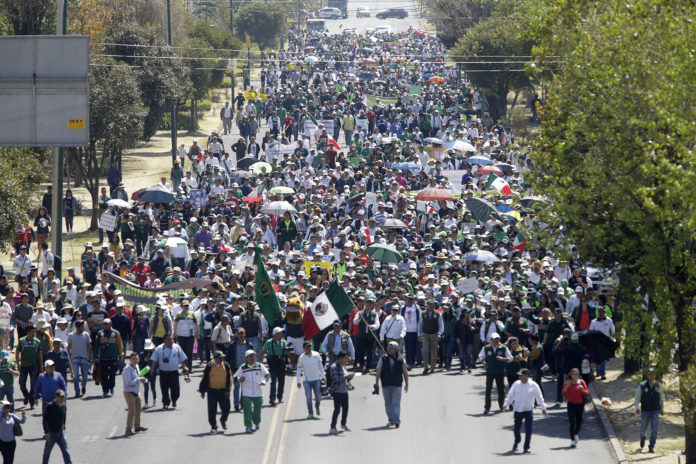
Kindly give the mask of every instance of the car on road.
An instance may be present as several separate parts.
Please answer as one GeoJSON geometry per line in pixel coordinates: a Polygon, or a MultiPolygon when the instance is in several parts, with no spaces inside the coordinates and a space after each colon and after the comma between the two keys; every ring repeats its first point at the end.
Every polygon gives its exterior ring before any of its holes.
{"type": "Polygon", "coordinates": [[[399,19],[403,19],[409,16],[406,10],[402,8],[390,8],[386,10],[378,13],[375,16],[379,19],[395,18],[399,19]]]}
{"type": "Polygon", "coordinates": [[[391,26],[387,25],[381,25],[376,27],[374,33],[376,35],[389,34],[393,31],[392,30],[391,26]]]}
{"type": "Polygon", "coordinates": [[[317,13],[317,18],[322,19],[338,19],[342,17],[342,13],[340,9],[336,8],[328,7],[320,9],[317,13]]]}
{"type": "Polygon", "coordinates": [[[370,17],[370,11],[369,7],[365,6],[358,6],[357,9],[356,17],[358,18],[365,17],[370,17]]]}

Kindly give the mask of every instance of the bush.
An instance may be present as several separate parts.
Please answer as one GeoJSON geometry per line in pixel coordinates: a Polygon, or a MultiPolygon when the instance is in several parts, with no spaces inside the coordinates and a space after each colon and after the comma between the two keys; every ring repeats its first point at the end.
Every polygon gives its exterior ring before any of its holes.
{"type": "Polygon", "coordinates": [[[202,113],[205,112],[210,111],[212,107],[212,103],[211,100],[204,99],[197,101],[197,105],[199,116],[202,116],[202,113]]]}

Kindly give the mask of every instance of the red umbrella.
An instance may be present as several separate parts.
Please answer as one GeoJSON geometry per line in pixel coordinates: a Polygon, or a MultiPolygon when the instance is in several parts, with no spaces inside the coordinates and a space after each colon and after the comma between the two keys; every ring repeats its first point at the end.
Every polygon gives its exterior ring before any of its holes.
{"type": "Polygon", "coordinates": [[[479,173],[488,175],[488,174],[492,173],[498,176],[503,176],[504,174],[502,170],[497,167],[490,165],[486,166],[483,166],[476,171],[479,173]]]}
{"type": "Polygon", "coordinates": [[[249,196],[242,199],[244,200],[242,201],[251,203],[252,202],[260,202],[264,199],[261,197],[251,197],[249,196]]]}
{"type": "Polygon", "coordinates": [[[359,61],[359,64],[367,66],[374,66],[378,65],[378,62],[372,59],[367,58],[359,61]]]}
{"type": "Polygon", "coordinates": [[[415,196],[416,200],[423,201],[447,201],[452,199],[451,193],[443,189],[432,188],[428,188],[421,191],[415,196]]]}
{"type": "Polygon", "coordinates": [[[417,30],[414,34],[415,36],[420,37],[425,37],[423,36],[427,35],[427,31],[426,31],[422,29],[421,30],[417,30]]]}

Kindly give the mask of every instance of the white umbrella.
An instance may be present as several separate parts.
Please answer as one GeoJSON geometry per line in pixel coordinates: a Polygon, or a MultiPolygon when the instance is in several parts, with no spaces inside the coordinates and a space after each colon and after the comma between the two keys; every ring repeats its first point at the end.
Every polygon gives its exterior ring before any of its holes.
{"type": "Polygon", "coordinates": [[[119,208],[124,208],[129,209],[133,206],[129,203],[121,199],[112,199],[107,202],[107,205],[119,208]]]}
{"type": "Polygon", "coordinates": [[[319,61],[319,58],[315,56],[311,55],[304,58],[305,62],[311,63],[315,63],[319,61]]]}
{"type": "Polygon", "coordinates": [[[266,204],[259,210],[262,212],[268,214],[279,215],[283,215],[286,211],[292,214],[296,214],[298,213],[296,209],[293,205],[286,201],[274,201],[266,204]]]}
{"type": "Polygon", "coordinates": [[[447,149],[448,148],[455,150],[473,152],[477,151],[475,147],[469,143],[461,140],[456,140],[449,144],[448,145],[447,149]]]}

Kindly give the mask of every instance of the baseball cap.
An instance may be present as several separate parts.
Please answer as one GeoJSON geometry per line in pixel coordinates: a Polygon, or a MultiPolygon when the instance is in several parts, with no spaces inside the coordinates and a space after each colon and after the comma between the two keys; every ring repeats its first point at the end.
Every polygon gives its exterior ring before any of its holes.
{"type": "Polygon", "coordinates": [[[46,362],[45,360],[44,366],[46,367],[50,366],[54,366],[54,364],[55,364],[53,360],[47,360],[46,362]]]}

